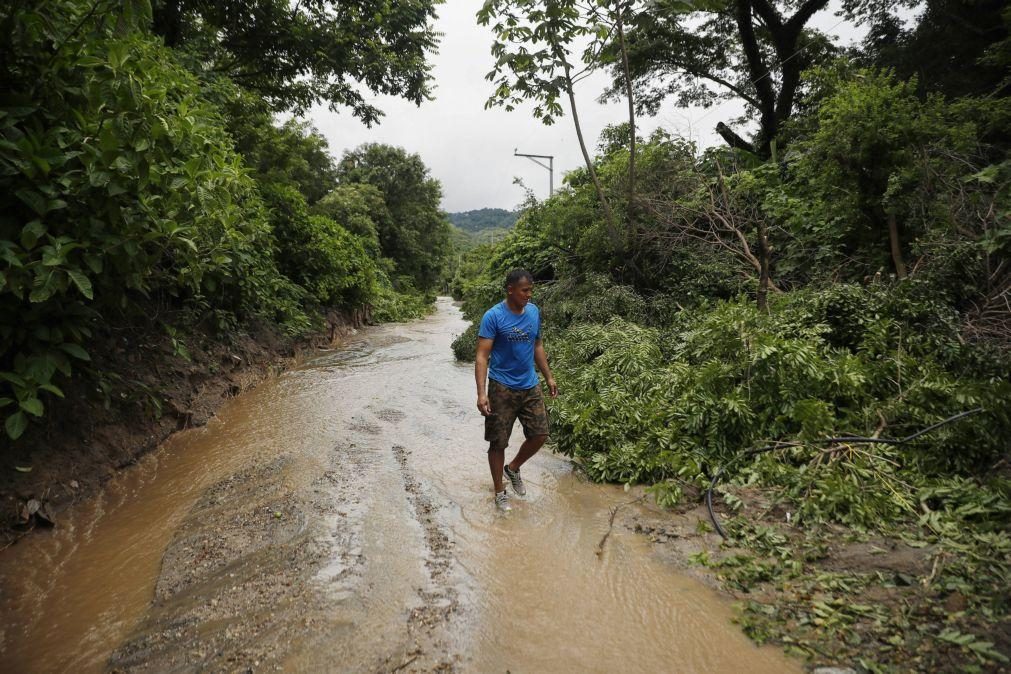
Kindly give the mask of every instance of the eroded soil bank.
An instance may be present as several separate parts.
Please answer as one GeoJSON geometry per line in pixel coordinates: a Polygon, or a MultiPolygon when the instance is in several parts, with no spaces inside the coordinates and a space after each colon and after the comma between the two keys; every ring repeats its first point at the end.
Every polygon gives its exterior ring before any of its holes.
{"type": "Polygon", "coordinates": [[[103,374],[99,379],[82,377],[65,386],[66,399],[50,398],[43,423],[33,424],[14,446],[0,433],[0,549],[37,527],[46,527],[48,518],[59,522],[63,509],[94,496],[98,488],[120,470],[131,465],[177,430],[203,426],[226,400],[250,389],[298,361],[298,354],[324,346],[337,346],[364,324],[368,315],[363,310],[349,315],[327,312],[323,332],[301,341],[282,336],[272,326],[260,325],[250,333],[235,335],[226,342],[201,330],[173,335],[154,325],[107,327],[90,347],[91,366],[103,374]],[[25,506],[32,501],[42,509],[36,516],[25,506]]]}
{"type": "Polygon", "coordinates": [[[587,484],[560,458],[544,452],[524,469],[530,492],[507,516],[493,511],[479,416],[473,408],[472,369],[454,362],[448,344],[466,326],[449,301],[442,299],[434,316],[420,322],[371,328],[343,350],[328,352],[227,402],[207,427],[182,432],[110,483],[94,503],[70,509],[65,526],[12,547],[3,561],[0,667],[6,671],[248,671],[578,671],[781,672],[801,669],[775,649],[758,649],[732,624],[729,600],[665,562],[644,537],[617,523],[601,551],[612,508],[631,500],[621,488],[587,484]]]}

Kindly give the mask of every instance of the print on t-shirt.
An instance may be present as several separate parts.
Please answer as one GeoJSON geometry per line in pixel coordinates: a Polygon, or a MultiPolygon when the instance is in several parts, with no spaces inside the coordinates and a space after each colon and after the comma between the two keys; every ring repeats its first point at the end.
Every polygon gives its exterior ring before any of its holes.
{"type": "Polygon", "coordinates": [[[506,337],[509,342],[518,342],[529,343],[531,340],[529,333],[519,327],[514,326],[506,337]]]}

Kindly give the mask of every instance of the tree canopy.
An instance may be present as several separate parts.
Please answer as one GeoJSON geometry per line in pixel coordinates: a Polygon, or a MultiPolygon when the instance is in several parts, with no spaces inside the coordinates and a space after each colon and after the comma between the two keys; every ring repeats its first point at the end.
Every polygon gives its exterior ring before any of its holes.
{"type": "MultiPolygon", "coordinates": [[[[798,96],[804,91],[803,71],[812,66],[825,62],[837,52],[826,35],[809,27],[812,17],[828,8],[828,0],[806,0],[797,3],[772,0],[709,0],[702,2],[663,0],[633,12],[628,35],[629,66],[637,107],[646,114],[656,114],[670,97],[677,106],[699,105],[708,106],[720,100],[736,99],[745,103],[749,117],[759,121],[759,131],[753,143],[721,120],[716,129],[729,145],[768,157],[770,146],[794,111],[798,96]]],[[[914,4],[914,0],[889,3],[879,0],[849,1],[843,3],[843,15],[853,21],[870,20],[900,6],[914,4]]],[[[613,54],[617,47],[612,40],[613,84],[608,94],[611,98],[624,95],[625,72],[613,54]]]]}
{"type": "Polygon", "coordinates": [[[333,110],[345,105],[368,125],[377,121],[383,113],[367,99],[372,92],[403,97],[419,104],[430,95],[430,68],[427,58],[437,47],[437,35],[432,27],[437,0],[303,0],[293,3],[286,0],[155,0],[153,7],[153,29],[169,46],[192,54],[191,64],[209,74],[223,75],[262,97],[275,110],[307,111],[314,104],[327,103],[333,110]]]}
{"type": "Polygon", "coordinates": [[[518,212],[495,208],[483,208],[464,212],[449,213],[448,217],[451,223],[462,230],[473,233],[488,229],[499,228],[508,228],[514,225],[518,216],[518,212]]]}
{"type": "Polygon", "coordinates": [[[418,288],[431,289],[438,283],[444,260],[450,246],[450,227],[445,215],[440,209],[441,187],[437,180],[433,179],[419,155],[409,153],[404,149],[387,145],[371,143],[345,153],[338,165],[338,179],[341,184],[370,184],[382,193],[390,218],[381,218],[376,222],[383,254],[395,261],[399,274],[409,277],[418,288]]]}

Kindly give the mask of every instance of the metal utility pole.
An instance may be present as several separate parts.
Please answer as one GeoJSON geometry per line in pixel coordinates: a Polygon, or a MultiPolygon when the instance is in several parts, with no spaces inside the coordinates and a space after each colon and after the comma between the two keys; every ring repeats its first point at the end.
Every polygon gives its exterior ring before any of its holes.
{"type": "Polygon", "coordinates": [[[518,152],[514,147],[514,156],[524,157],[528,158],[535,163],[549,171],[549,199],[553,194],[553,156],[547,155],[542,155],[518,153],[518,152]],[[546,165],[537,159],[548,159],[548,164],[546,165]]]}

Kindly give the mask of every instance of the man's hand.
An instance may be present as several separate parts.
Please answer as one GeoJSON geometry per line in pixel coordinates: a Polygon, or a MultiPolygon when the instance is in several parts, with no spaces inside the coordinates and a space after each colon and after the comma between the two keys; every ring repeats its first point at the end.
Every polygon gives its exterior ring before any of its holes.
{"type": "Polygon", "coordinates": [[[549,391],[551,398],[557,398],[558,394],[558,388],[556,383],[553,377],[547,377],[546,381],[549,391]]]}
{"type": "Polygon", "coordinates": [[[492,412],[491,409],[490,401],[487,395],[479,395],[477,401],[477,406],[479,410],[483,416],[490,416],[492,412]]]}

